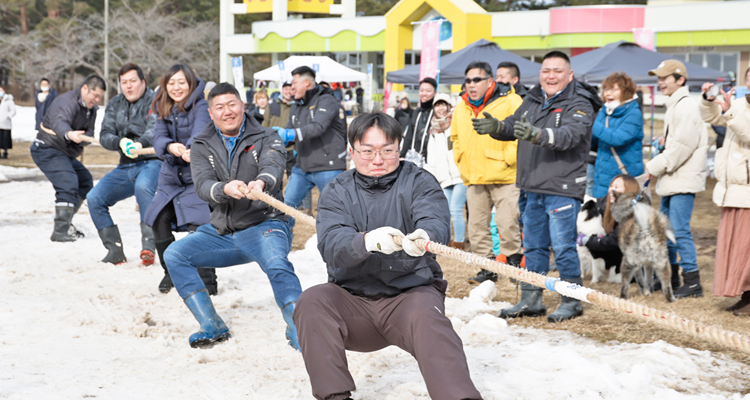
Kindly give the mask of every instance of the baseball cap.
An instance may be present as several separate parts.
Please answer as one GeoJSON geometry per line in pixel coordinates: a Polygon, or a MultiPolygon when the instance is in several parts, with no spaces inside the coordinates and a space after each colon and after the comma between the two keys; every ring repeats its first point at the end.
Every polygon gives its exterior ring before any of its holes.
{"type": "Polygon", "coordinates": [[[662,61],[657,68],[648,72],[649,76],[656,76],[662,78],[673,74],[677,74],[686,78],[688,78],[687,71],[685,65],[681,61],[673,59],[662,61]]]}
{"type": "Polygon", "coordinates": [[[284,81],[282,85],[282,88],[287,86],[291,86],[291,81],[284,81]]]}
{"type": "Polygon", "coordinates": [[[452,107],[451,101],[449,95],[445,93],[440,93],[436,94],[433,100],[433,104],[437,104],[439,101],[443,101],[451,107],[452,107]]]}

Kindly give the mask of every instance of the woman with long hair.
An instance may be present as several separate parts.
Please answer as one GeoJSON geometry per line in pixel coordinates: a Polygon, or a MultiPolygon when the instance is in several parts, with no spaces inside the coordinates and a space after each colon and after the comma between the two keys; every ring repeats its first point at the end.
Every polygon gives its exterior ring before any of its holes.
{"type": "MultiPolygon", "coordinates": [[[[162,163],[157,191],[145,216],[145,222],[153,228],[156,250],[165,273],[158,289],[165,294],[173,287],[163,256],[166,249],[175,240],[172,231],[195,231],[199,226],[209,222],[210,211],[207,203],[199,198],[195,191],[190,168],[190,150],[193,139],[211,122],[206,101],[203,94],[204,84],[189,66],[182,64],[174,64],[162,77],[152,103],[152,109],[156,114],[157,118],[154,129],[153,146],[156,153],[164,162],[162,163]]],[[[200,269],[200,274],[210,294],[216,294],[217,289],[215,269],[200,269]]]]}

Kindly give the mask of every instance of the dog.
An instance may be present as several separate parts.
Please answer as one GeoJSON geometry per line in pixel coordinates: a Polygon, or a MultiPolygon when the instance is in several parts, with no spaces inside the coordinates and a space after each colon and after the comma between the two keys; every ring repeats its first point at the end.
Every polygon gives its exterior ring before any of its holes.
{"type": "Polygon", "coordinates": [[[668,303],[676,301],[670,279],[671,271],[668,255],[667,240],[676,242],[675,235],[667,217],[650,206],[646,197],[639,193],[620,193],[614,192],[615,200],[610,210],[614,219],[618,222],[620,229],[618,242],[623,256],[621,265],[622,281],[620,297],[624,299],[628,299],[630,283],[634,275],[643,295],[650,295],[654,272],[662,284],[662,290],[668,303]]]}
{"type": "MultiPolygon", "coordinates": [[[[591,273],[592,277],[591,283],[596,283],[604,280],[611,282],[620,283],[619,265],[614,266],[610,265],[606,265],[606,261],[601,258],[594,258],[589,249],[585,246],[577,246],[577,250],[581,267],[582,277],[588,273],[591,273]],[[610,274],[605,279],[606,273],[610,274]]],[[[595,235],[602,236],[606,234],[602,222],[602,216],[598,208],[596,198],[585,196],[583,204],[577,218],[577,229],[579,234],[583,234],[587,236],[595,235]]]]}

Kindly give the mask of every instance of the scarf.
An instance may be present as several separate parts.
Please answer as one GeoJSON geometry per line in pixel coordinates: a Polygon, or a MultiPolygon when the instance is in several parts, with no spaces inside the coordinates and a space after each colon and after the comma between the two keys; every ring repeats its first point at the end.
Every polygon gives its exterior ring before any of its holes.
{"type": "Polygon", "coordinates": [[[452,113],[450,113],[443,118],[438,118],[434,115],[431,121],[430,135],[432,135],[444,132],[450,128],[452,120],[452,113]]]}

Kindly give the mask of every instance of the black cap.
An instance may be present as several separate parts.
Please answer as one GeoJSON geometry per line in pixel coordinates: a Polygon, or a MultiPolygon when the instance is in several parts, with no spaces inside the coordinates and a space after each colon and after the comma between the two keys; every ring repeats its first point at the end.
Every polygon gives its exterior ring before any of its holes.
{"type": "Polygon", "coordinates": [[[282,85],[282,88],[287,86],[291,86],[291,82],[289,81],[284,81],[282,85]]]}

